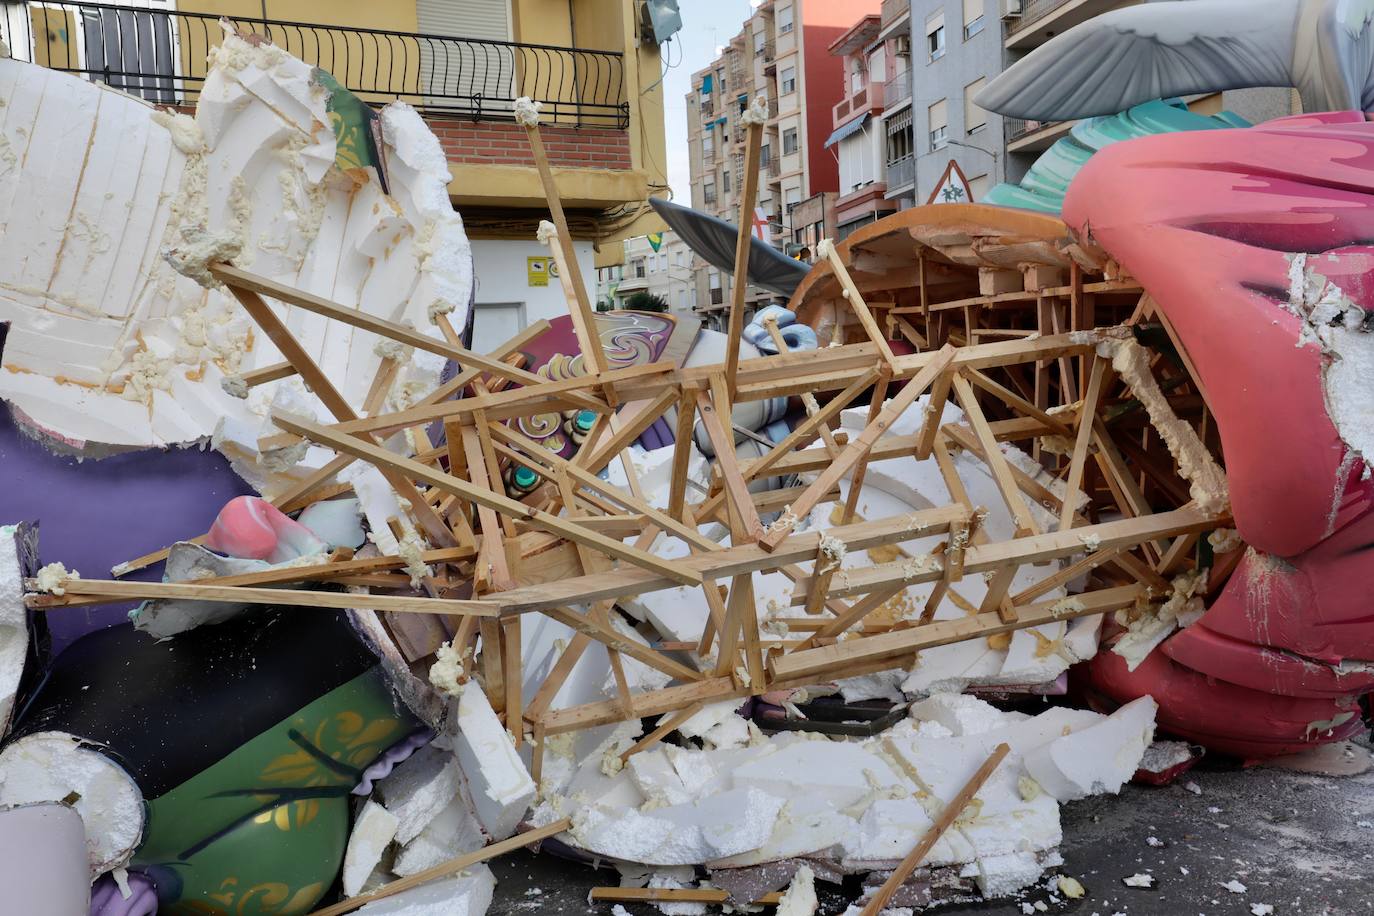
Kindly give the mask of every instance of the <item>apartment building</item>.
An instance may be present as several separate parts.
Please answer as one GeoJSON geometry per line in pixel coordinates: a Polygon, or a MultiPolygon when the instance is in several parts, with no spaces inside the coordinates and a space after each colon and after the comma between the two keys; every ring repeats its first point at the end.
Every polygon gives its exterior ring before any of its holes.
{"type": "Polygon", "coordinates": [[[623,242],[624,256],[622,264],[597,269],[597,308],[625,308],[629,299],[639,292],[645,292],[658,297],[668,304],[668,312],[678,317],[695,318],[697,301],[692,265],[693,253],[683,240],[670,230],[654,236],[637,236],[623,242]]]}
{"type": "MultiPolygon", "coordinates": [[[[766,226],[765,235],[781,250],[797,244],[793,213],[802,202],[824,192],[839,192],[839,161],[824,145],[833,131],[833,108],[844,97],[842,60],[827,51],[830,45],[864,15],[877,12],[879,0],[764,0],[712,64],[692,74],[692,90],[687,97],[689,154],[692,182],[692,206],[734,222],[739,219],[739,195],[743,182],[745,134],[738,119],[755,97],[766,98],[770,117],[764,135],[755,221],[766,226]]],[[[720,309],[726,300],[729,279],[699,260],[694,267],[700,310],[720,309]]],[[[771,301],[772,295],[751,290],[746,302],[771,301]]]]}
{"type": "Polygon", "coordinates": [[[183,0],[173,3],[115,0],[115,4],[77,2],[5,3],[0,28],[13,56],[110,84],[161,105],[193,106],[204,80],[206,54],[222,40],[221,17],[330,72],[341,85],[376,106],[398,99],[416,106],[442,143],[452,177],[448,191],[471,236],[477,281],[473,347],[501,341],[530,322],[567,313],[561,289],[528,264],[549,254],[535,239],[538,222],[548,216],[547,203],[524,130],[512,120],[512,101],[523,94],[542,103],[544,141],[571,227],[581,273],[591,287],[598,260],[609,265],[623,253],[620,240],[664,229],[657,215],[641,206],[646,197],[667,189],[660,49],[640,19],[637,0],[398,0],[381,4],[352,0],[183,0]]]}
{"type": "MultiPolygon", "coordinates": [[[[886,83],[890,72],[897,72],[897,41],[878,37],[882,29],[880,15],[871,14],[859,20],[830,45],[829,52],[843,60],[844,97],[832,108],[833,131],[824,144],[838,159],[839,189],[834,204],[834,236],[842,239],[856,229],[897,210],[898,204],[887,197],[885,132],[883,128],[886,83]]],[[[903,60],[899,71],[905,73],[906,65],[903,60]]]]}
{"type": "MultiPolygon", "coordinates": [[[[987,82],[1003,70],[1005,57],[1000,11],[1006,0],[911,0],[912,47],[911,62],[912,87],[913,191],[916,203],[925,204],[941,189],[953,161],[964,180],[955,182],[955,200],[967,197],[977,202],[995,185],[1007,179],[1009,157],[1004,145],[1003,118],[978,107],[972,100],[987,82]]],[[[1030,156],[1025,163],[1012,166],[1018,178],[1035,159],[1030,156]]]]}

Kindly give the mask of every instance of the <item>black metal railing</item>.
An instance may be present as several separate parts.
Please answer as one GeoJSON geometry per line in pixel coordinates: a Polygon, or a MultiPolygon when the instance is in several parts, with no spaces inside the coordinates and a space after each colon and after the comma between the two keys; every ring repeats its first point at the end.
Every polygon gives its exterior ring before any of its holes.
{"type": "Polygon", "coordinates": [[[205,82],[207,54],[222,43],[225,27],[257,35],[310,64],[329,72],[342,86],[371,102],[403,100],[425,111],[480,120],[511,120],[514,99],[525,95],[542,103],[542,113],[547,122],[626,129],[629,123],[623,55],[617,52],[239,17],[84,2],[4,4],[13,11],[0,19],[13,57],[99,81],[161,104],[194,104],[205,82]]]}

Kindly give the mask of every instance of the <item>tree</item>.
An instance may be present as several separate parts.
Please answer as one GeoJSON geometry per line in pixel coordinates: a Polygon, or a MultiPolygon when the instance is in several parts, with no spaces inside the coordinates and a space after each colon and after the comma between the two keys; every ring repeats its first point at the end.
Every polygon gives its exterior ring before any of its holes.
{"type": "Polygon", "coordinates": [[[623,308],[630,310],[666,313],[669,308],[668,302],[660,296],[644,291],[636,291],[624,301],[623,308]]]}

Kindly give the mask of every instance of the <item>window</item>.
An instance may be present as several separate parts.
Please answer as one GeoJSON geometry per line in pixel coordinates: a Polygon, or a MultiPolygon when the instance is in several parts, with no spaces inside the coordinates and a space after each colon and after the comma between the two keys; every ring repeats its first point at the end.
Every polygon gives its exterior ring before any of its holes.
{"type": "Polygon", "coordinates": [[[771,144],[763,144],[760,149],[760,163],[761,167],[766,167],[770,164],[771,158],[771,144]]]}
{"type": "Polygon", "coordinates": [[[964,109],[965,129],[967,133],[972,134],[984,128],[987,122],[987,112],[976,105],[974,99],[983,88],[986,83],[986,78],[981,78],[965,87],[964,98],[964,109]]]}
{"type": "Polygon", "coordinates": [[[986,22],[985,11],[986,0],[963,0],[964,27],[963,32],[966,41],[983,31],[986,22]]]}
{"type": "Polygon", "coordinates": [[[782,70],[780,76],[780,95],[787,95],[796,91],[796,67],[787,67],[782,70]]]}
{"type": "Polygon", "coordinates": [[[926,30],[929,60],[933,62],[944,56],[945,52],[945,30],[944,15],[942,13],[927,21],[926,30]]]}
{"type": "Polygon", "coordinates": [[[766,33],[761,30],[754,33],[754,49],[756,53],[761,53],[765,50],[766,44],[766,33]]]}
{"type": "Polygon", "coordinates": [[[727,194],[731,193],[731,169],[727,166],[724,170],[722,176],[722,191],[727,194]]]}
{"type": "Polygon", "coordinates": [[[801,192],[800,188],[789,188],[784,193],[784,199],[786,212],[790,214],[795,207],[801,202],[801,192]]]}
{"type": "Polygon", "coordinates": [[[714,134],[712,129],[708,128],[703,135],[702,144],[702,154],[703,158],[709,160],[714,157],[714,134]]]}
{"type": "Polygon", "coordinates": [[[890,165],[912,156],[914,151],[913,144],[912,117],[909,109],[887,121],[887,164],[890,165]]]}
{"type": "Polygon", "coordinates": [[[776,20],[776,27],[779,34],[785,34],[791,32],[794,26],[794,17],[793,10],[790,6],[785,8],[781,8],[777,11],[776,20]]]}
{"type": "Polygon", "coordinates": [[[788,155],[796,153],[799,148],[798,128],[789,128],[783,132],[783,154],[788,155]]]}
{"type": "Polygon", "coordinates": [[[944,148],[947,143],[947,105],[946,100],[941,100],[929,106],[929,136],[932,151],[944,148]]]}
{"type": "Polygon", "coordinates": [[[705,203],[709,205],[715,204],[717,199],[716,192],[716,187],[714,181],[708,181],[703,186],[703,198],[705,203]]]}
{"type": "Polygon", "coordinates": [[[637,258],[632,261],[632,266],[634,277],[641,279],[646,278],[646,264],[644,258],[637,258]]]}

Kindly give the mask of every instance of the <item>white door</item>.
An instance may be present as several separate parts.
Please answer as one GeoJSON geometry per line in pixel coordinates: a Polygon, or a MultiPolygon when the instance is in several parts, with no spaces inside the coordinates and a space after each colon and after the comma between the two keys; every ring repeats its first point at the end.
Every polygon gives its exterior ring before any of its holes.
{"type": "Polygon", "coordinates": [[[487,354],[506,342],[526,327],[524,303],[476,303],[473,316],[472,351],[481,354],[487,354]]]}

